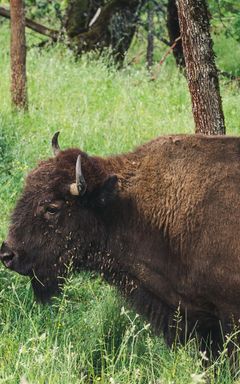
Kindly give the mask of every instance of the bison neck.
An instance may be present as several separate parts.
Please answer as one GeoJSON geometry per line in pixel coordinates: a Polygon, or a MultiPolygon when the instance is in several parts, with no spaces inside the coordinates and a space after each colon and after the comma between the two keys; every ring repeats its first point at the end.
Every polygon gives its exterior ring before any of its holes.
{"type": "Polygon", "coordinates": [[[126,295],[134,298],[135,303],[140,301],[143,296],[154,298],[154,307],[157,314],[156,306],[160,308],[163,304],[170,308],[178,308],[180,301],[182,306],[194,311],[198,309],[194,303],[200,303],[201,299],[197,296],[203,294],[195,289],[194,297],[192,296],[195,286],[189,278],[189,261],[185,254],[192,253],[191,258],[195,251],[194,246],[191,242],[192,234],[199,225],[199,215],[195,215],[195,207],[198,206],[204,195],[201,184],[196,175],[191,173],[184,156],[175,154],[166,159],[162,158],[159,150],[144,148],[140,150],[126,155],[105,159],[103,164],[107,174],[117,174],[119,182],[119,195],[109,208],[99,214],[104,226],[104,243],[95,255],[92,267],[99,272],[109,282],[117,286],[126,295]],[[193,184],[197,192],[197,195],[190,194],[188,186],[193,184]],[[179,162],[181,166],[178,175],[176,171],[179,162]],[[186,238],[191,239],[186,244],[186,238]],[[136,295],[140,300],[135,300],[136,295]]]}
{"type": "Polygon", "coordinates": [[[92,269],[100,273],[105,280],[112,285],[116,286],[140,314],[141,314],[150,322],[157,332],[165,326],[164,324],[169,324],[169,316],[174,318],[174,314],[180,303],[189,308],[189,306],[178,287],[181,286],[180,275],[184,276],[185,272],[180,270],[180,265],[174,261],[174,256],[170,253],[168,244],[161,232],[140,222],[138,214],[134,209],[134,205],[126,202],[119,203],[119,209],[112,207],[112,213],[115,212],[114,219],[105,221],[106,235],[106,242],[103,248],[94,253],[94,262],[92,265],[92,269]]]}
{"type": "MultiPolygon", "coordinates": [[[[131,300],[140,312],[148,316],[150,302],[155,297],[155,304],[159,309],[163,301],[171,307],[178,307],[181,297],[174,288],[177,281],[177,276],[179,272],[179,265],[177,266],[170,254],[168,242],[164,239],[164,235],[158,230],[154,229],[145,222],[140,220],[139,213],[135,205],[134,199],[120,198],[100,217],[104,224],[105,240],[100,247],[96,247],[90,253],[91,256],[89,262],[90,269],[97,271],[106,281],[115,286],[127,297],[131,300]],[[143,296],[149,296],[148,305],[141,308],[141,301],[143,296]]],[[[151,303],[151,311],[158,312],[151,303]]]]}
{"type": "MultiPolygon", "coordinates": [[[[103,211],[99,212],[99,219],[104,225],[104,239],[99,246],[94,245],[89,264],[91,269],[98,271],[109,282],[119,287],[122,292],[129,295],[140,286],[163,300],[167,301],[172,306],[178,306],[181,296],[174,287],[179,279],[179,271],[185,267],[175,262],[175,255],[170,251],[170,246],[166,232],[160,223],[152,223],[148,216],[152,211],[151,206],[144,206],[150,202],[155,212],[161,211],[161,207],[155,207],[156,201],[152,202],[149,197],[145,202],[140,193],[145,188],[142,184],[146,175],[142,169],[144,163],[148,157],[145,149],[121,156],[106,158],[102,164],[107,174],[117,174],[119,182],[119,194],[115,201],[103,211]]],[[[161,183],[160,175],[156,174],[152,184],[148,182],[149,191],[144,191],[148,198],[148,192],[152,193],[152,187],[156,183],[161,183]]]]}

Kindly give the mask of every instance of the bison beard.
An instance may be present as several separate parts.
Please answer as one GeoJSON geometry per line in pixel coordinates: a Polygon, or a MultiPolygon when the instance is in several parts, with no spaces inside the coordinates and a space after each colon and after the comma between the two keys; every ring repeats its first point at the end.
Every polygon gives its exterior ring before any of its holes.
{"type": "Polygon", "coordinates": [[[163,333],[168,345],[177,339],[182,342],[196,334],[203,343],[211,337],[211,349],[214,354],[223,345],[224,337],[240,319],[240,258],[240,245],[239,241],[240,225],[239,215],[240,209],[240,137],[176,136],[161,137],[146,144],[127,154],[103,158],[90,156],[78,149],[60,150],[57,132],[52,141],[55,157],[42,162],[29,175],[22,195],[13,213],[7,241],[3,243],[0,253],[0,257],[7,268],[30,276],[36,297],[42,301],[47,301],[60,290],[69,266],[74,270],[91,270],[100,272],[107,281],[116,286],[149,321],[156,330],[163,333]],[[178,324],[175,320],[176,311],[179,311],[178,324]]]}
{"type": "Polygon", "coordinates": [[[45,303],[49,301],[51,297],[59,293],[60,291],[61,284],[60,283],[57,279],[46,282],[45,283],[43,278],[41,282],[41,280],[37,278],[33,277],[31,280],[32,287],[34,292],[35,296],[40,302],[45,303]]]}

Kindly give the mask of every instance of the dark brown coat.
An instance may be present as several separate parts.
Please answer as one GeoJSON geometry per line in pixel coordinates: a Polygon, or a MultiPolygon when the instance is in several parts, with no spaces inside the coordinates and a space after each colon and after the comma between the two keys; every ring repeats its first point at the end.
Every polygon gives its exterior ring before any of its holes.
{"type": "Polygon", "coordinates": [[[78,149],[69,149],[61,152],[55,157],[42,162],[27,177],[25,189],[13,213],[7,242],[3,243],[0,256],[7,267],[32,278],[32,285],[37,297],[44,301],[57,292],[61,277],[66,275],[66,267],[71,262],[75,270],[98,270],[110,283],[119,287],[122,293],[126,295],[140,313],[144,314],[156,329],[163,332],[167,341],[171,343],[175,338],[175,312],[179,308],[182,319],[179,335],[181,342],[195,330],[205,339],[210,332],[215,344],[221,343],[219,319],[224,332],[231,330],[231,322],[240,318],[240,158],[240,138],[232,137],[180,136],[170,136],[156,139],[138,148],[132,153],[104,158],[89,156],[78,149]],[[75,181],[75,162],[81,153],[82,169],[87,186],[86,193],[82,197],[70,195],[69,185],[75,181]]]}

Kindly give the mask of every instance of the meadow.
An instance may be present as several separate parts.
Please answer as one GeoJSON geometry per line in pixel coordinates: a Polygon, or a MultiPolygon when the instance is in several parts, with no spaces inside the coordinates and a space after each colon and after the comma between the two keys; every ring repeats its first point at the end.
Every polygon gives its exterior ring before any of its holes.
{"type": "MultiPolygon", "coordinates": [[[[77,146],[92,154],[105,155],[128,151],[140,144],[159,135],[178,133],[194,133],[190,98],[185,77],[177,69],[172,58],[168,57],[159,70],[157,79],[151,82],[143,62],[126,66],[119,72],[104,58],[98,61],[95,56],[83,56],[78,62],[62,45],[39,51],[33,48],[29,50],[27,59],[29,112],[25,114],[12,112],[10,98],[9,35],[8,23],[3,22],[0,26],[0,74],[0,205],[1,209],[0,242],[5,239],[11,211],[22,189],[25,175],[41,159],[51,156],[51,138],[56,131],[61,131],[60,142],[62,148],[77,146]]],[[[216,362],[206,362],[206,356],[200,353],[194,338],[184,347],[177,344],[170,350],[166,347],[161,337],[153,334],[148,324],[136,314],[118,294],[116,290],[103,282],[98,275],[87,273],[69,277],[62,296],[54,299],[52,305],[39,305],[34,301],[29,280],[8,271],[0,266],[0,383],[16,384],[21,381],[36,384],[73,384],[77,383],[128,384],[182,384],[205,383],[228,384],[239,382],[230,375],[228,359],[224,350],[216,362]]],[[[240,135],[240,123],[239,114],[240,96],[238,84],[221,78],[221,91],[228,135],[240,135]]],[[[215,44],[218,63],[222,70],[237,72],[236,63],[240,63],[240,48],[230,38],[226,40],[223,36],[217,36],[215,44]]],[[[125,61],[131,62],[138,47],[136,42],[125,61]]],[[[32,35],[28,33],[28,44],[32,43],[32,35]]],[[[164,47],[155,53],[161,57],[164,47]]]]}

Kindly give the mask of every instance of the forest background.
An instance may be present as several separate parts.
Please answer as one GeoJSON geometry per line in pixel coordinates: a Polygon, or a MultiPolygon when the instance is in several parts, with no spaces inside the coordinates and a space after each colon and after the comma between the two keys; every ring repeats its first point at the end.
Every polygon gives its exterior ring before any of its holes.
{"type": "MultiPolygon", "coordinates": [[[[139,24],[121,69],[117,68],[108,49],[100,55],[95,51],[84,54],[77,58],[74,52],[61,41],[40,47],[44,38],[27,29],[27,76],[29,108],[27,113],[12,111],[10,91],[10,38],[9,21],[0,17],[0,69],[1,73],[0,102],[0,203],[1,209],[0,242],[6,237],[10,213],[22,189],[25,175],[41,159],[51,156],[51,138],[54,132],[61,130],[61,147],[78,146],[92,154],[105,155],[127,151],[148,140],[162,134],[185,133],[195,133],[189,93],[184,73],[176,65],[172,52],[162,40],[169,40],[166,28],[166,2],[158,1],[161,10],[154,15],[154,55],[150,73],[146,66],[147,37],[148,31],[146,26],[148,11],[146,7],[142,9],[139,24]]],[[[87,273],[69,277],[63,296],[55,299],[52,306],[42,306],[34,302],[30,285],[26,278],[12,274],[0,267],[1,282],[0,287],[0,383],[110,383],[155,383],[238,383],[230,374],[226,352],[222,353],[216,362],[207,364],[205,355],[200,354],[194,338],[184,347],[176,345],[171,349],[167,348],[161,338],[153,335],[149,326],[132,311],[128,307],[115,290],[107,285],[96,275],[87,273]]],[[[227,134],[240,135],[240,125],[238,109],[240,104],[239,84],[240,78],[240,12],[239,1],[218,1],[212,0],[208,2],[211,19],[211,34],[213,39],[217,65],[220,71],[220,83],[227,134]]],[[[52,28],[60,28],[59,14],[66,6],[66,2],[26,0],[25,4],[28,17],[52,28]]],[[[2,6],[9,6],[7,1],[2,6]]]]}

